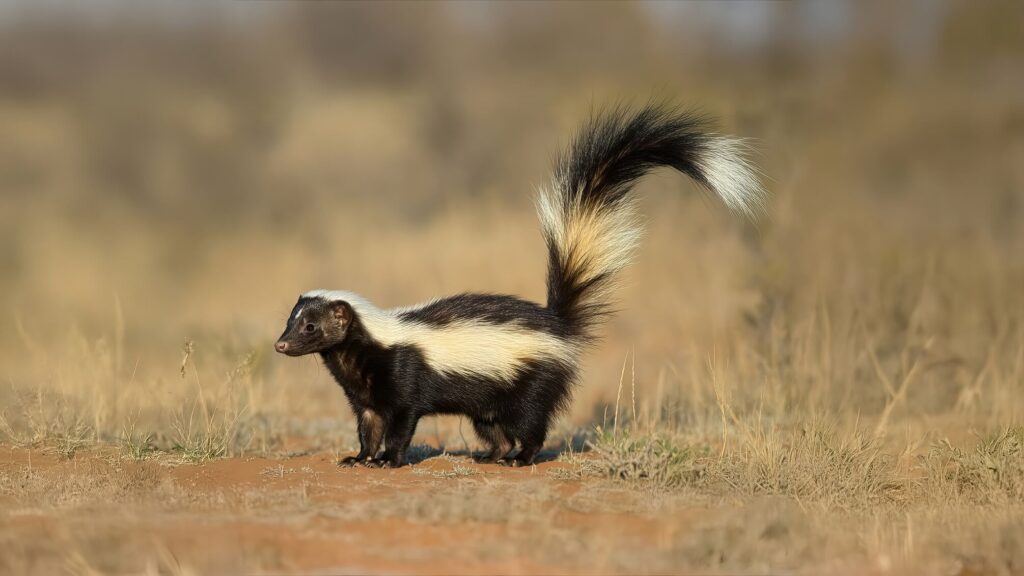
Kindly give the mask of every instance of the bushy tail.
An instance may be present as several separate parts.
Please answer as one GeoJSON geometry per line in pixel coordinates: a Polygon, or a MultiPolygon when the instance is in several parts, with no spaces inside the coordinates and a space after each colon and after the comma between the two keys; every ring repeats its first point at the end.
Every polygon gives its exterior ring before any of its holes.
{"type": "Polygon", "coordinates": [[[742,140],[708,132],[708,122],[701,117],[658,106],[649,106],[634,112],[619,109],[591,119],[574,137],[567,151],[556,159],[553,187],[540,191],[538,210],[549,253],[547,307],[566,320],[573,336],[586,340],[592,338],[595,325],[610,312],[611,294],[616,273],[628,264],[641,237],[642,229],[636,210],[636,197],[629,192],[636,181],[655,168],[667,166],[682,172],[716,194],[731,208],[753,218],[762,210],[765,194],[744,155],[745,147],[742,140]]]}

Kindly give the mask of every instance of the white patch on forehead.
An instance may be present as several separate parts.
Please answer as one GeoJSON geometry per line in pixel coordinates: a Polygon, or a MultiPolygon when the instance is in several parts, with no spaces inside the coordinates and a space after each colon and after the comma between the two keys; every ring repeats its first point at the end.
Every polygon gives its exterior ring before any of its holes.
{"type": "Polygon", "coordinates": [[[344,301],[350,304],[371,337],[384,346],[413,345],[422,351],[428,364],[435,370],[446,374],[477,375],[511,381],[529,360],[555,360],[574,365],[580,352],[579,347],[569,341],[547,333],[527,328],[517,323],[492,324],[473,319],[460,320],[443,326],[407,321],[399,317],[402,313],[421,308],[430,302],[410,307],[390,309],[379,309],[364,298],[354,293],[343,291],[314,290],[306,293],[301,297],[318,298],[330,301],[344,301]]]}
{"type": "Polygon", "coordinates": [[[304,309],[304,307],[300,307],[295,313],[293,316],[293,320],[297,320],[301,315],[304,309]]]}

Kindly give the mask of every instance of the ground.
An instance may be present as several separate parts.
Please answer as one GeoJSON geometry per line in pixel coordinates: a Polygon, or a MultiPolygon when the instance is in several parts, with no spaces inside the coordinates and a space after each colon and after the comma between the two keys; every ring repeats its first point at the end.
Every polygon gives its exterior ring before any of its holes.
{"type": "Polygon", "coordinates": [[[0,471],[24,482],[22,495],[4,494],[0,521],[5,572],[51,573],[68,567],[80,572],[126,573],[154,567],[174,573],[235,573],[246,572],[475,574],[480,573],[587,573],[620,569],[632,558],[658,558],[687,523],[685,511],[645,509],[634,491],[570,479],[554,479],[571,465],[552,461],[521,469],[476,464],[464,457],[437,457],[397,470],[337,467],[335,457],[324,454],[279,458],[223,459],[200,464],[178,464],[164,458],[135,462],[104,451],[84,452],[67,461],[39,451],[6,448],[0,451],[0,471]],[[629,550],[627,559],[613,549],[629,550]]]}
{"type": "MultiPolygon", "coordinates": [[[[549,452],[537,466],[514,468],[476,463],[468,457],[424,449],[412,465],[396,470],[338,467],[336,454],[306,454],[272,458],[227,458],[189,464],[167,454],[132,460],[116,449],[83,449],[67,459],[51,451],[0,447],[0,572],[35,574],[119,574],[132,573],[201,574],[284,573],[321,574],[559,574],[704,573],[963,574],[1010,574],[1021,555],[1020,545],[988,559],[934,553],[938,541],[930,527],[918,528],[919,551],[914,552],[914,528],[920,514],[911,510],[893,516],[901,526],[883,526],[884,518],[782,497],[709,497],[706,492],[617,481],[593,473],[598,457],[593,454],[557,455],[549,452]],[[886,536],[890,531],[904,541],[893,549],[886,536]]],[[[989,531],[962,525],[963,547],[971,550],[973,536],[1020,535],[988,511],[989,531]]]]}

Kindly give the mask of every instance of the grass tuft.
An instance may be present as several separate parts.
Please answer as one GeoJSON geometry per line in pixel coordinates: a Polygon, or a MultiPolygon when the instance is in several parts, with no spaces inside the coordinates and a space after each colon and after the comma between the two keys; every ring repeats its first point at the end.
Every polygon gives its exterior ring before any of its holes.
{"type": "Polygon", "coordinates": [[[946,439],[933,446],[924,459],[924,464],[927,474],[926,492],[931,496],[977,504],[1003,504],[1024,501],[1024,426],[1007,427],[1000,432],[982,437],[972,449],[966,450],[955,447],[946,439]]]}
{"type": "Polygon", "coordinates": [[[135,419],[126,424],[123,428],[119,444],[121,451],[132,460],[137,461],[145,460],[150,455],[159,451],[155,442],[156,436],[152,432],[143,434],[136,432],[136,428],[135,419]]]}
{"type": "Polygon", "coordinates": [[[597,458],[593,465],[596,471],[610,478],[633,482],[641,482],[664,488],[673,488],[697,483],[706,473],[701,460],[707,453],[707,447],[693,447],[656,435],[636,435],[611,433],[598,427],[597,437],[590,445],[597,458]]]}
{"type": "Polygon", "coordinates": [[[60,458],[64,460],[68,460],[74,457],[75,453],[81,448],[87,445],[93,437],[92,431],[86,425],[75,425],[55,435],[50,439],[53,443],[54,449],[60,458]]]}

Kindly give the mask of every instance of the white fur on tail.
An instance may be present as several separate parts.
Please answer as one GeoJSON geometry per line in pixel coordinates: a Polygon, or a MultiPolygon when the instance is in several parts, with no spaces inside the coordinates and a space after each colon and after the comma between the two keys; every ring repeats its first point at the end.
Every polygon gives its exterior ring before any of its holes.
{"type": "Polygon", "coordinates": [[[755,217],[764,211],[764,204],[766,194],[759,181],[755,170],[747,159],[748,147],[744,139],[712,134],[704,145],[704,149],[695,162],[712,189],[723,201],[727,206],[749,217],[755,217]]]}
{"type": "MultiPolygon", "coordinates": [[[[629,196],[616,205],[584,206],[577,201],[564,202],[562,193],[556,182],[551,188],[541,189],[537,203],[538,215],[546,237],[553,238],[565,268],[582,271],[577,283],[583,284],[602,274],[613,274],[628,265],[643,236],[643,229],[636,204],[636,196],[629,196]]],[[[587,300],[604,300],[613,285],[606,283],[598,286],[587,294],[587,300]]]]}

